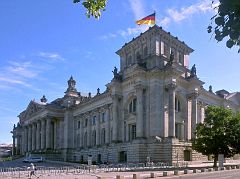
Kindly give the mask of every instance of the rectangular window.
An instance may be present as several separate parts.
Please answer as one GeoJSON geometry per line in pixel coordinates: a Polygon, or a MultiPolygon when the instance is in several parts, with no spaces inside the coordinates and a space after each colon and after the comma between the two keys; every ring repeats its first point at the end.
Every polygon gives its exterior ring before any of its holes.
{"type": "Polygon", "coordinates": [[[93,116],[92,121],[92,125],[96,125],[96,116],[93,116]]]}
{"type": "Polygon", "coordinates": [[[136,125],[132,125],[132,139],[136,139],[136,125]]]}
{"type": "Polygon", "coordinates": [[[78,121],[78,129],[80,129],[80,121],[78,121]]]}
{"type": "Polygon", "coordinates": [[[129,124],[128,129],[129,127],[129,141],[131,141],[135,139],[136,139],[136,125],[134,124],[129,124]]]}
{"type": "Polygon", "coordinates": [[[86,117],[85,122],[85,127],[87,127],[88,123],[88,119],[86,117]]]}
{"type": "Polygon", "coordinates": [[[105,121],[105,112],[103,112],[102,115],[102,123],[106,122],[105,121]]]}

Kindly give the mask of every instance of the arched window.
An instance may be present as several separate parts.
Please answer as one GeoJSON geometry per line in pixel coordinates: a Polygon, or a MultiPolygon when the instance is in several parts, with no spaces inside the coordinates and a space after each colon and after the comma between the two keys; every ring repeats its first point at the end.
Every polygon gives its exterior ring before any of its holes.
{"type": "Polygon", "coordinates": [[[92,146],[95,146],[96,144],[96,133],[95,129],[92,133],[92,146]]]}
{"type": "Polygon", "coordinates": [[[133,113],[136,112],[137,99],[135,98],[131,100],[128,107],[129,109],[129,113],[133,113]]]}
{"type": "Polygon", "coordinates": [[[101,131],[101,144],[105,144],[105,129],[104,127],[101,131]]]}

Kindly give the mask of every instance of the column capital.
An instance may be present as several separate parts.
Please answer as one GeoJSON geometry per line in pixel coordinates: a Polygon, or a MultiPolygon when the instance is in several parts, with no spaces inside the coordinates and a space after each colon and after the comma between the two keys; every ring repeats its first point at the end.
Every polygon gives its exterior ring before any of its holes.
{"type": "Polygon", "coordinates": [[[188,94],[187,93],[187,98],[191,100],[192,99],[197,99],[197,98],[199,95],[200,94],[196,91],[188,94]]]}
{"type": "Polygon", "coordinates": [[[172,82],[166,85],[165,87],[167,90],[171,90],[174,91],[177,87],[177,85],[175,81],[172,81],[172,82]]]}

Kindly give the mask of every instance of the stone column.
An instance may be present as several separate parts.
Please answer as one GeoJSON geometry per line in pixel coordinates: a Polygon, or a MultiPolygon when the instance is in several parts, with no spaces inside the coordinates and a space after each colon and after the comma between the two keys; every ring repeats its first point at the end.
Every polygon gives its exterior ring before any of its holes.
{"type": "Polygon", "coordinates": [[[186,120],[184,124],[185,124],[185,138],[187,141],[191,139],[192,138],[191,136],[192,132],[191,127],[191,121],[192,107],[192,103],[190,98],[188,96],[187,99],[188,97],[187,102],[187,113],[186,120]]]}
{"type": "Polygon", "coordinates": [[[204,122],[205,114],[205,110],[204,103],[202,103],[201,106],[201,116],[200,123],[203,123],[204,122]]]}
{"type": "Polygon", "coordinates": [[[34,122],[32,125],[32,150],[33,152],[36,148],[36,125],[34,122]]]}
{"type": "Polygon", "coordinates": [[[84,146],[83,142],[84,142],[83,138],[84,139],[83,135],[84,137],[84,130],[83,132],[84,127],[84,123],[82,122],[84,122],[84,118],[81,118],[80,121],[80,148],[84,146]]]}
{"type": "Polygon", "coordinates": [[[107,124],[106,127],[106,143],[109,144],[110,142],[110,127],[111,129],[110,120],[110,108],[109,110],[110,106],[108,104],[106,111],[106,120],[107,124]]]}
{"type": "Polygon", "coordinates": [[[57,149],[57,126],[58,122],[56,119],[53,124],[54,126],[54,149],[57,149]]]}
{"type": "Polygon", "coordinates": [[[28,150],[28,129],[25,125],[24,130],[24,137],[23,144],[21,145],[25,146],[22,148],[25,150],[23,150],[25,154],[28,150]]]}
{"type": "Polygon", "coordinates": [[[139,86],[136,86],[137,102],[137,112],[136,129],[136,136],[137,138],[141,138],[144,137],[144,133],[143,116],[143,87],[141,85],[137,85],[139,86]]]}
{"type": "Polygon", "coordinates": [[[28,132],[28,151],[29,153],[32,149],[32,127],[33,126],[29,125],[28,132]]]}
{"type": "Polygon", "coordinates": [[[13,157],[16,153],[16,149],[15,140],[15,136],[13,134],[12,138],[13,140],[12,153],[13,157]]]}
{"type": "Polygon", "coordinates": [[[43,119],[41,121],[41,148],[42,150],[46,148],[46,121],[47,120],[43,119]]]}
{"type": "Polygon", "coordinates": [[[36,126],[37,124],[36,129],[36,150],[39,150],[40,148],[40,139],[41,141],[40,136],[40,121],[37,121],[37,122],[36,126]]]}
{"type": "Polygon", "coordinates": [[[113,142],[117,142],[118,140],[118,101],[119,97],[118,95],[114,95],[112,96],[113,102],[113,110],[112,108],[113,112],[113,128],[112,133],[113,137],[112,135],[112,140],[113,142]]]}
{"type": "Polygon", "coordinates": [[[197,108],[198,104],[197,106],[197,98],[198,94],[199,93],[195,92],[191,94],[192,104],[192,111],[191,118],[192,116],[191,124],[192,134],[191,134],[193,139],[194,137],[195,139],[195,133],[197,121],[198,114],[197,113],[198,109],[197,108]]]}
{"type": "Polygon", "coordinates": [[[169,94],[168,110],[169,120],[169,128],[168,133],[169,131],[169,137],[175,137],[175,96],[176,82],[171,82],[173,83],[168,84],[167,87],[169,94]]]}
{"type": "Polygon", "coordinates": [[[91,146],[91,135],[92,137],[91,130],[91,123],[92,115],[89,115],[87,119],[88,119],[87,126],[87,145],[88,147],[91,146]]]}
{"type": "Polygon", "coordinates": [[[102,113],[98,112],[97,111],[96,120],[96,145],[100,145],[100,122],[101,118],[100,114],[102,113]]]}
{"type": "Polygon", "coordinates": [[[52,147],[52,132],[51,129],[52,131],[51,126],[51,120],[52,119],[48,118],[46,120],[46,149],[51,149],[52,147]]]}

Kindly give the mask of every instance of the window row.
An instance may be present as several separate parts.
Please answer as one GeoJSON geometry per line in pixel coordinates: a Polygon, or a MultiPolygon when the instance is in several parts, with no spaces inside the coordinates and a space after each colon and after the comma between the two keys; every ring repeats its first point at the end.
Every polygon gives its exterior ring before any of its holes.
{"type": "MultiPolygon", "coordinates": [[[[91,119],[87,118],[84,120],[84,127],[87,127],[91,122],[92,127],[93,126],[96,125],[97,116],[93,116],[91,119]],[[90,120],[92,121],[90,121],[90,123],[89,124],[89,119],[90,120]]],[[[105,112],[103,112],[102,114],[101,112],[100,121],[101,123],[105,123],[107,119],[106,118],[105,112]]],[[[81,125],[81,121],[79,120],[77,124],[77,128],[80,129],[81,125]]]]}

